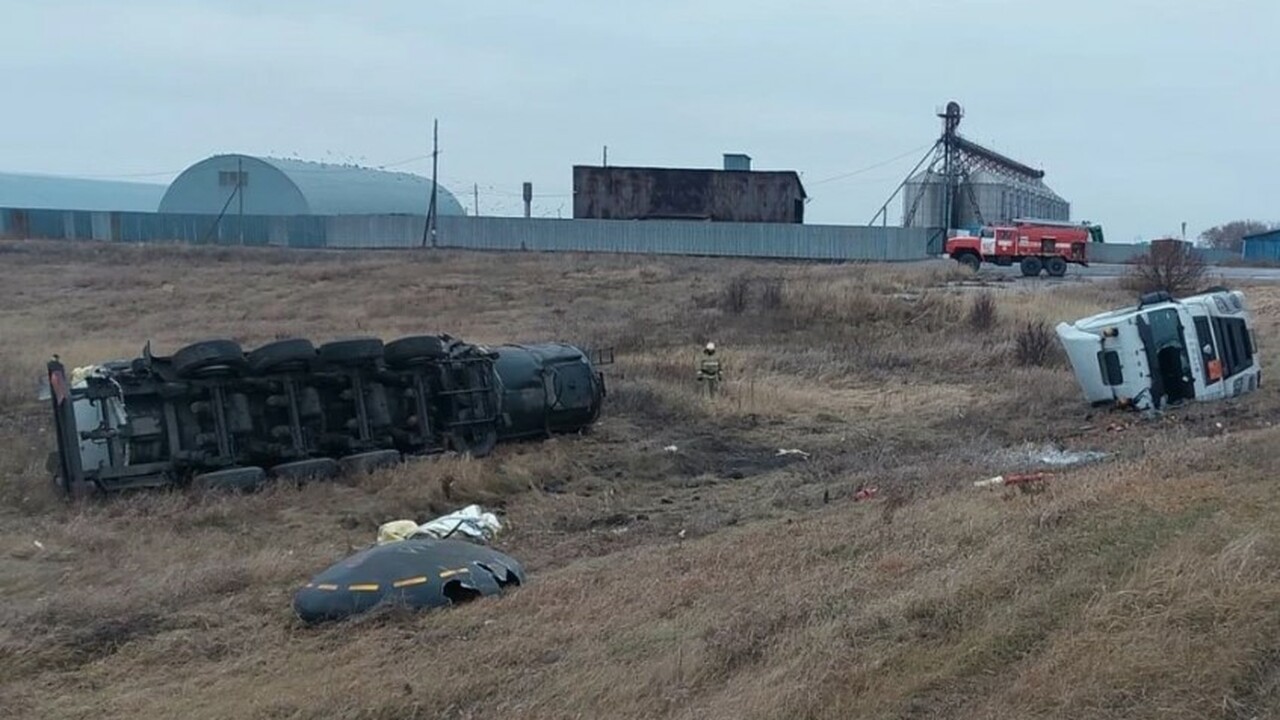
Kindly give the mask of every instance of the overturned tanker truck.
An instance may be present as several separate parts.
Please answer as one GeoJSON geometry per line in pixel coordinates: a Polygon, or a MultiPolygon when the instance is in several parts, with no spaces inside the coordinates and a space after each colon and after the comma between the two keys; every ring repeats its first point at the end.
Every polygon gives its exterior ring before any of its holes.
{"type": "Polygon", "coordinates": [[[270,477],[299,481],[395,465],[404,457],[452,451],[478,457],[489,455],[497,442],[583,430],[598,419],[606,391],[603,374],[595,366],[612,361],[566,344],[479,346],[443,334],[412,336],[384,344],[379,338],[343,339],[315,346],[307,339],[282,339],[246,352],[231,340],[208,340],[187,346],[168,356],[153,355],[149,342],[139,358],[67,370],[56,356],[47,366],[57,446],[49,464],[59,490],[69,494],[181,485],[228,489],[256,489],[270,477]]]}

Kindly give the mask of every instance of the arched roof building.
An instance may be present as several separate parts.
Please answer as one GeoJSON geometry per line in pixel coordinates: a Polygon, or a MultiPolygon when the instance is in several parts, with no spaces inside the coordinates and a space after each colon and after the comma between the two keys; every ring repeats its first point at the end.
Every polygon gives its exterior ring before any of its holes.
{"type": "MultiPolygon", "coordinates": [[[[424,177],[357,166],[225,153],[208,158],[188,167],[170,184],[159,204],[160,213],[212,214],[241,212],[241,203],[245,215],[330,215],[397,214],[426,215],[430,200],[432,181],[424,177]]],[[[440,185],[437,195],[438,215],[465,215],[463,207],[452,194],[440,185]]]]}

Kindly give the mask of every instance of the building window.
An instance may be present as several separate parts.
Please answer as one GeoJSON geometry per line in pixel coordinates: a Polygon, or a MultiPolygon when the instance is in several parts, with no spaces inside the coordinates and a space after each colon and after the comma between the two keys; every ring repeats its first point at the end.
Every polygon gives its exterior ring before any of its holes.
{"type": "Polygon", "coordinates": [[[246,171],[219,171],[219,185],[225,187],[247,186],[248,174],[246,171]]]}

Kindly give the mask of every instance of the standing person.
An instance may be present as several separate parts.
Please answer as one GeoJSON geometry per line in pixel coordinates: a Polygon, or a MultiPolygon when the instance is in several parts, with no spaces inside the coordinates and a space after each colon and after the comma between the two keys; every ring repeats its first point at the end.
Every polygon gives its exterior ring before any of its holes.
{"type": "Polygon", "coordinates": [[[714,342],[708,342],[704,348],[698,371],[698,382],[706,383],[708,394],[713,397],[717,394],[718,386],[722,379],[722,370],[714,342]]]}

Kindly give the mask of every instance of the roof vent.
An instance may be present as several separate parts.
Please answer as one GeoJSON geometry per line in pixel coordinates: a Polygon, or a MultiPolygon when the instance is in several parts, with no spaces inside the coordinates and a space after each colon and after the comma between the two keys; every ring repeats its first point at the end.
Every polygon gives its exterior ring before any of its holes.
{"type": "Polygon", "coordinates": [[[751,171],[751,157],[745,154],[735,153],[727,153],[723,155],[723,166],[725,171],[751,171]]]}

